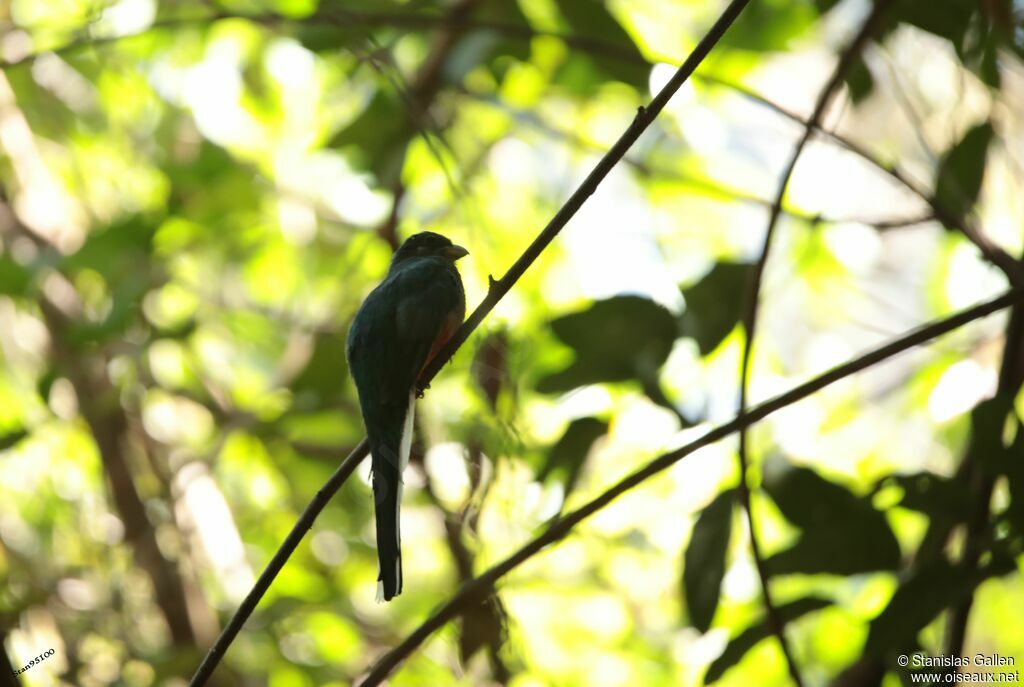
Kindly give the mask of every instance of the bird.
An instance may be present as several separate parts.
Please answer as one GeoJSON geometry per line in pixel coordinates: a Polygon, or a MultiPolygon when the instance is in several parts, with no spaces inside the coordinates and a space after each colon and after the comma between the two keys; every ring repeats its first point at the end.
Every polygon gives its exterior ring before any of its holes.
{"type": "Polygon", "coordinates": [[[403,486],[402,473],[408,462],[411,447],[415,403],[420,375],[425,367],[463,323],[466,305],[464,288],[455,262],[469,253],[441,234],[425,231],[411,236],[394,253],[386,277],[363,301],[351,324],[346,345],[350,373],[354,381],[370,447],[377,547],[379,565],[377,602],[388,601],[402,591],[400,507],[403,486]]]}

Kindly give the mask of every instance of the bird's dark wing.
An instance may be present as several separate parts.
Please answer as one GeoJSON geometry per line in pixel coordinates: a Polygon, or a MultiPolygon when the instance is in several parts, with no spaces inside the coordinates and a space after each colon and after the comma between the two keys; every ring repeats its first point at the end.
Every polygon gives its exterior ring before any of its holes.
{"type": "Polygon", "coordinates": [[[416,383],[420,373],[438,347],[448,339],[462,322],[465,312],[465,298],[460,279],[451,264],[437,264],[436,259],[412,264],[402,270],[396,276],[400,295],[395,312],[395,326],[400,360],[409,364],[400,374],[408,375],[409,389],[416,383]]]}

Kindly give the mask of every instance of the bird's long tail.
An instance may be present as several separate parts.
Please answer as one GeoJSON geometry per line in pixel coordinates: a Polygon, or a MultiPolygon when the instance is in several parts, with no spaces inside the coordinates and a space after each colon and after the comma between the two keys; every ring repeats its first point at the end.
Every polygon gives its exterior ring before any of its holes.
{"type": "Polygon", "coordinates": [[[403,487],[402,473],[408,464],[412,441],[415,395],[410,393],[409,402],[403,413],[401,409],[379,427],[380,432],[370,432],[372,460],[372,483],[374,495],[377,544],[379,567],[377,602],[388,601],[402,591],[401,541],[400,532],[400,507],[403,487]]]}

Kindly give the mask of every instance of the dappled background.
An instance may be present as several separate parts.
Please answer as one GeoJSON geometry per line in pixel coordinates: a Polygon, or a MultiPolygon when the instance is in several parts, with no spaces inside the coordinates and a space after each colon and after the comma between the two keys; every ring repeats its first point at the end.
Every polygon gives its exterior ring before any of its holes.
{"type": "MultiPolygon", "coordinates": [[[[515,259],[717,17],[724,5],[700,1],[478,0],[387,2],[324,0],[13,0],[0,4],[0,627],[7,670],[53,648],[55,654],[18,678],[32,685],[183,685],[302,510],[363,432],[343,352],[348,323],[403,238],[424,228],[443,233],[472,252],[460,265],[471,308],[515,259]]],[[[332,500],[230,650],[213,683],[279,687],[347,684],[467,580],[512,551],[545,524],[656,456],[736,414],[748,292],[783,170],[843,49],[862,29],[873,5],[865,0],[755,0],[621,164],[434,382],[418,409],[418,439],[402,512],[406,589],[392,604],[375,605],[376,564],[367,466],[332,500]]],[[[900,684],[895,655],[920,649],[930,656],[958,648],[1024,660],[1020,564],[1024,526],[1024,432],[1016,438],[1021,326],[998,314],[830,388],[761,422],[749,432],[753,514],[793,659],[809,684],[900,684]]],[[[749,396],[756,403],[919,324],[996,295],[1008,281],[966,236],[973,229],[1015,260],[1024,246],[1024,6],[1013,0],[888,1],[838,81],[820,133],[804,148],[786,195],[763,280],[749,396]]],[[[789,685],[787,666],[766,614],[737,489],[736,439],[709,446],[613,503],[499,584],[497,596],[436,635],[395,675],[394,685],[789,685]]]]}

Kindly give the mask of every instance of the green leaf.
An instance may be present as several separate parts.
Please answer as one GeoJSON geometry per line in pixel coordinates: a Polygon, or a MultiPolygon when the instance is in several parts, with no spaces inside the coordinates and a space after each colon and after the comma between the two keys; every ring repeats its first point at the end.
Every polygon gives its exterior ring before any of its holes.
{"type": "Polygon", "coordinates": [[[346,356],[346,344],[345,335],[338,333],[327,333],[317,336],[312,354],[305,368],[295,379],[291,386],[296,395],[307,394],[318,404],[339,395],[344,391],[348,377],[348,368],[346,356]]]}
{"type": "Polygon", "coordinates": [[[608,423],[596,417],[584,417],[572,421],[563,435],[548,452],[545,463],[537,473],[537,482],[543,482],[553,476],[561,478],[566,496],[573,490],[594,442],[608,432],[608,423]]]}
{"type": "Polygon", "coordinates": [[[930,2],[921,2],[917,0],[904,0],[896,5],[896,20],[914,25],[921,29],[952,41],[955,46],[961,46],[977,4],[960,0],[930,0],[930,2]]]}
{"type": "Polygon", "coordinates": [[[1005,472],[1010,454],[1003,443],[1004,428],[1008,417],[1013,410],[1012,399],[1000,396],[980,401],[971,412],[971,428],[968,453],[984,467],[993,478],[1005,472]]]}
{"type": "Polygon", "coordinates": [[[1007,451],[1006,474],[1010,497],[1010,502],[1007,508],[1010,519],[1010,523],[1019,535],[1024,535],[1024,424],[1018,422],[1014,441],[1007,451]]]}
{"type": "Polygon", "coordinates": [[[313,52],[320,53],[344,49],[354,43],[358,43],[365,40],[366,30],[362,28],[342,25],[334,22],[323,21],[301,22],[296,28],[295,37],[304,47],[313,52]]]}
{"type": "MultiPolygon", "coordinates": [[[[772,634],[772,630],[767,618],[762,618],[735,637],[731,640],[722,654],[711,664],[705,677],[705,685],[717,681],[730,668],[740,661],[744,655],[758,643],[772,634]]],[[[790,623],[807,614],[829,606],[832,602],[826,599],[817,597],[806,597],[777,607],[778,616],[783,623],[790,623]]]]}
{"type": "Polygon", "coordinates": [[[853,62],[845,77],[845,81],[849,91],[850,97],[854,104],[860,104],[870,95],[874,88],[874,80],[872,75],[862,58],[858,57],[853,62]]]}
{"type": "Polygon", "coordinates": [[[881,654],[898,651],[913,644],[919,631],[927,625],[945,608],[957,604],[971,592],[976,584],[969,573],[962,568],[952,566],[945,560],[940,558],[923,568],[916,570],[899,586],[886,607],[871,623],[864,653],[881,654]]]}
{"type": "Polygon", "coordinates": [[[932,518],[942,518],[957,522],[967,520],[970,504],[968,494],[961,485],[951,479],[926,471],[916,472],[918,473],[894,475],[887,479],[902,489],[904,493],[899,505],[905,508],[923,513],[932,518]]]}
{"type": "Polygon", "coordinates": [[[20,429],[0,435],[0,451],[6,450],[15,446],[23,439],[28,436],[29,432],[24,429],[20,429]]]}
{"type": "MultiPolygon", "coordinates": [[[[445,66],[445,78],[450,83],[461,84],[464,75],[480,65],[486,65],[495,77],[500,79],[513,59],[523,62],[529,61],[531,47],[529,41],[510,33],[487,28],[469,29],[453,49],[445,66]]],[[[473,17],[483,23],[491,22],[500,26],[520,27],[527,36],[533,29],[517,3],[506,0],[488,0],[474,6],[473,17]]]]}
{"type": "Polygon", "coordinates": [[[683,589],[691,624],[701,632],[706,632],[710,627],[720,599],[720,589],[726,566],[726,555],[730,541],[735,490],[727,490],[718,495],[700,514],[694,526],[692,535],[684,556],[683,589]]]}
{"type": "Polygon", "coordinates": [[[802,573],[807,574],[825,573],[847,575],[880,570],[896,570],[900,561],[899,545],[883,513],[874,509],[868,501],[854,495],[842,486],[824,479],[812,470],[801,467],[790,467],[785,470],[768,474],[764,488],[788,520],[803,531],[792,547],[770,557],[765,563],[772,574],[802,573]]]}
{"type": "Polygon", "coordinates": [[[381,89],[376,92],[362,113],[332,138],[328,145],[333,148],[350,148],[350,159],[355,165],[373,172],[383,186],[391,186],[399,179],[404,161],[411,131],[409,117],[404,104],[399,97],[386,90],[381,89]]]}
{"type": "Polygon", "coordinates": [[[806,32],[812,25],[817,17],[816,9],[809,2],[797,0],[762,0],[748,5],[721,39],[720,45],[749,51],[778,51],[785,50],[793,40],[806,32]]]}
{"type": "Polygon", "coordinates": [[[559,75],[559,81],[571,86],[576,79],[566,76],[580,73],[574,66],[582,62],[592,65],[595,73],[606,79],[618,80],[634,87],[642,93],[647,91],[650,65],[642,55],[631,37],[608,11],[606,4],[601,0],[558,0],[558,6],[571,34],[576,37],[596,41],[607,46],[604,52],[614,52],[613,56],[603,56],[571,51],[564,72],[559,75]]]}
{"type": "Polygon", "coordinates": [[[537,389],[545,393],[563,392],[588,384],[625,381],[633,379],[648,380],[656,378],[657,371],[668,357],[676,337],[676,323],[672,314],[662,306],[648,299],[637,296],[619,296],[594,303],[589,309],[557,318],[549,323],[555,335],[575,351],[576,359],[565,369],[545,376],[538,382],[537,389]]]}
{"type": "Polygon", "coordinates": [[[822,15],[826,14],[839,4],[840,0],[815,0],[814,4],[818,12],[822,15]]]}
{"type": "Polygon", "coordinates": [[[698,282],[682,290],[686,303],[686,308],[680,319],[681,334],[696,339],[701,355],[707,355],[717,348],[740,320],[751,266],[743,263],[719,262],[698,282]]]}
{"type": "Polygon", "coordinates": [[[83,322],[75,323],[68,332],[68,341],[76,347],[90,344],[101,343],[121,335],[133,324],[141,320],[141,304],[148,285],[141,281],[141,276],[134,279],[129,276],[122,279],[111,294],[112,304],[111,310],[101,322],[83,322]]]}
{"type": "Polygon", "coordinates": [[[32,275],[29,270],[15,261],[8,254],[2,254],[0,258],[0,293],[12,296],[23,296],[28,290],[32,275]]]}
{"type": "Polygon", "coordinates": [[[939,164],[935,185],[935,195],[940,204],[958,216],[965,215],[971,211],[979,195],[986,169],[987,152],[994,133],[991,123],[986,122],[969,129],[962,139],[946,152],[939,164]]]}

